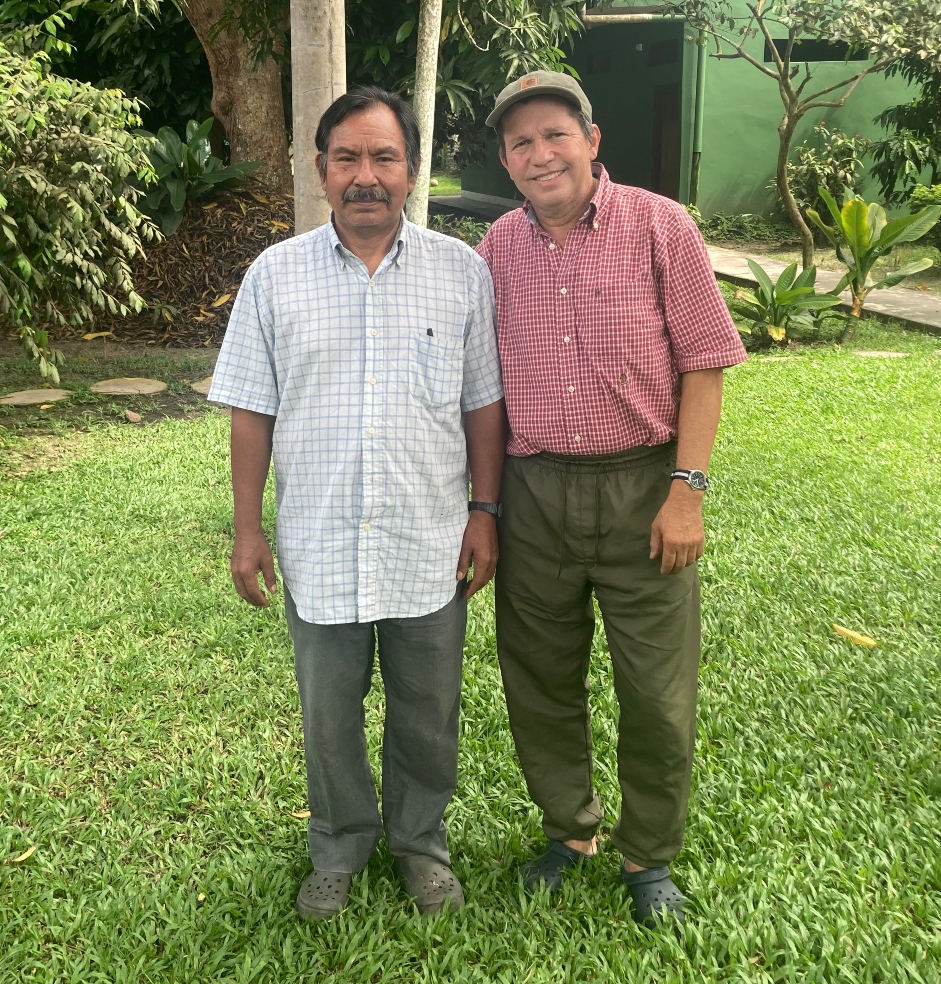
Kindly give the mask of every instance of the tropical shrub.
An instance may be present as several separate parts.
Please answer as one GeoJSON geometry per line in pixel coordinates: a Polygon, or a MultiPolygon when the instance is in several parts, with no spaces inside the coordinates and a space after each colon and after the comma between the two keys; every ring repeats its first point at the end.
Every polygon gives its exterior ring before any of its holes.
{"type": "Polygon", "coordinates": [[[874,120],[887,131],[886,137],[872,145],[873,175],[879,182],[884,202],[895,205],[903,203],[927,174],[927,184],[935,186],[941,179],[941,74],[933,63],[914,53],[887,69],[886,75],[899,75],[918,90],[913,101],[886,109],[874,120]]]}
{"type": "Polygon", "coordinates": [[[894,246],[919,239],[935,226],[941,213],[941,205],[931,205],[913,214],[888,222],[884,207],[878,203],[867,204],[864,200],[847,193],[843,208],[839,208],[835,200],[824,187],[819,190],[834,220],[834,226],[826,225],[814,209],[808,209],[808,216],[823,232],[836,251],[838,258],[849,268],[834,292],[838,293],[849,286],[853,299],[851,314],[859,317],[870,291],[895,286],[908,277],[933,266],[931,258],[924,258],[905,265],[875,283],[870,275],[877,261],[889,253],[894,246]]]}
{"type": "Polygon", "coordinates": [[[139,131],[151,139],[148,153],[156,175],[156,184],[146,195],[143,206],[151,216],[159,219],[164,235],[170,236],[177,230],[183,217],[187,202],[195,200],[214,190],[228,189],[238,184],[251,172],[260,166],[259,161],[248,161],[226,166],[220,159],[212,155],[208,136],[214,122],[214,117],[209,117],[201,123],[193,119],[187,123],[185,141],[171,127],[162,127],[156,135],[139,131]]]}
{"type": "Polygon", "coordinates": [[[138,185],[153,177],[144,139],[130,131],[140,123],[137,103],[116,90],[105,90],[50,74],[46,53],[20,54],[0,42],[0,318],[9,323],[29,355],[36,359],[41,373],[57,382],[61,354],[52,350],[45,325],[81,324],[93,319],[95,310],[126,313],[144,306],[132,283],[128,260],[143,252],[142,242],[160,235],[137,207],[138,185]]]}
{"type": "Polygon", "coordinates": [[[851,137],[836,128],[829,130],[824,120],[813,126],[813,137],[803,143],[794,151],[794,160],[787,162],[788,182],[796,202],[805,215],[807,207],[820,207],[821,201],[818,189],[823,186],[835,197],[842,196],[847,188],[854,190],[865,158],[869,151],[870,141],[858,135],[851,137]]]}
{"type": "MultiPolygon", "coordinates": [[[[913,211],[920,210],[933,205],[941,205],[941,184],[933,185],[915,185],[909,197],[909,205],[913,211]]],[[[936,224],[928,232],[921,241],[936,248],[941,249],[941,224],[936,224]]]]}
{"type": "Polygon", "coordinates": [[[769,348],[774,343],[786,344],[788,333],[799,325],[805,335],[815,328],[814,314],[841,304],[840,298],[830,293],[820,294],[815,293],[816,267],[810,266],[797,275],[797,263],[792,263],[783,271],[775,282],[758,263],[748,258],[748,264],[757,282],[757,290],[739,289],[727,303],[731,312],[748,322],[748,327],[738,326],[747,336],[744,340],[749,349],[769,348]]]}
{"type": "Polygon", "coordinates": [[[687,205],[686,209],[697,225],[705,241],[709,243],[770,241],[785,242],[794,242],[797,234],[790,225],[770,222],[760,215],[751,213],[728,215],[718,212],[706,220],[695,205],[687,205]]]}
{"type": "Polygon", "coordinates": [[[490,223],[476,221],[468,216],[432,215],[429,219],[429,226],[434,230],[453,237],[460,239],[472,247],[476,247],[483,239],[490,227],[490,223]]]}

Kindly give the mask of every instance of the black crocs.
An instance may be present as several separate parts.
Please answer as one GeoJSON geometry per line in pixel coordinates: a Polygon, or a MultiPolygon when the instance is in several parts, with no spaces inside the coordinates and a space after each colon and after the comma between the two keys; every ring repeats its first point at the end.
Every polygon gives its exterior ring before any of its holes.
{"type": "Polygon", "coordinates": [[[306,878],[297,894],[296,909],[302,920],[318,921],[331,918],[339,912],[347,903],[351,886],[352,874],[348,872],[315,871],[306,878]]]}
{"type": "Polygon", "coordinates": [[[465,901],[461,884],[449,866],[430,856],[424,855],[411,855],[394,858],[394,867],[405,883],[406,888],[422,915],[435,915],[441,912],[447,907],[453,912],[463,907],[465,901]]]}
{"type": "Polygon", "coordinates": [[[529,891],[535,891],[543,887],[551,893],[557,892],[561,885],[564,873],[568,870],[583,864],[591,863],[596,855],[587,855],[569,847],[562,842],[551,840],[547,851],[542,855],[522,865],[520,871],[525,888],[529,891]]]}
{"type": "Polygon", "coordinates": [[[636,921],[648,928],[655,928],[659,921],[671,916],[681,923],[685,920],[685,912],[686,900],[673,881],[668,867],[657,867],[634,872],[627,871],[622,865],[621,873],[623,882],[630,890],[634,905],[634,916],[636,921]]]}

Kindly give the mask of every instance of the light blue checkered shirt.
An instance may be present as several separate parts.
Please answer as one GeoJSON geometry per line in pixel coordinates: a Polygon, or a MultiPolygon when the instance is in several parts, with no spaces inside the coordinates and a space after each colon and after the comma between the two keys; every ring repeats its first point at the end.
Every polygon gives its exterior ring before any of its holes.
{"type": "Polygon", "coordinates": [[[371,279],[363,262],[341,246],[332,223],[269,248],[249,268],[234,306],[209,393],[211,401],[276,416],[273,444],[278,506],[277,539],[279,566],[303,620],[330,624],[424,615],[442,608],[453,598],[459,552],[467,517],[467,459],[462,414],[491,404],[503,397],[496,342],[492,280],[485,262],[463,243],[404,221],[396,242],[371,279]]]}

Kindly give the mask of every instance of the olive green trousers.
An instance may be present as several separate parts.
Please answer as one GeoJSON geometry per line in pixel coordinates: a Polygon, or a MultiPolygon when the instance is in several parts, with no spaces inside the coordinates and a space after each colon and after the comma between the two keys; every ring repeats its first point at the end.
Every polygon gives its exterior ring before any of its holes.
{"type": "Polygon", "coordinates": [[[659,559],[649,559],[651,524],[670,490],[675,443],[602,457],[542,455],[506,458],[502,492],[504,513],[499,523],[500,555],[495,584],[497,644],[511,728],[530,795],[543,812],[543,830],[548,838],[589,840],[605,816],[593,787],[592,736],[589,715],[589,663],[595,624],[592,592],[598,601],[612,662],[614,686],[619,705],[617,768],[622,803],[611,840],[626,858],[646,868],[670,863],[680,850],[688,801],[696,728],[696,697],[700,649],[699,580],[695,564],[676,575],[661,575],[659,559]]]}

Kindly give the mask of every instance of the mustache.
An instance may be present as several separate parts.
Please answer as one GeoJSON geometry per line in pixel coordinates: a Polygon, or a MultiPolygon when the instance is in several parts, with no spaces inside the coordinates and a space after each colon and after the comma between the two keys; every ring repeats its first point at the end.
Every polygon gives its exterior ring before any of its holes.
{"type": "Polygon", "coordinates": [[[381,202],[391,206],[392,198],[383,188],[363,188],[361,189],[348,189],[343,195],[341,200],[343,203],[360,202],[381,202]]]}

